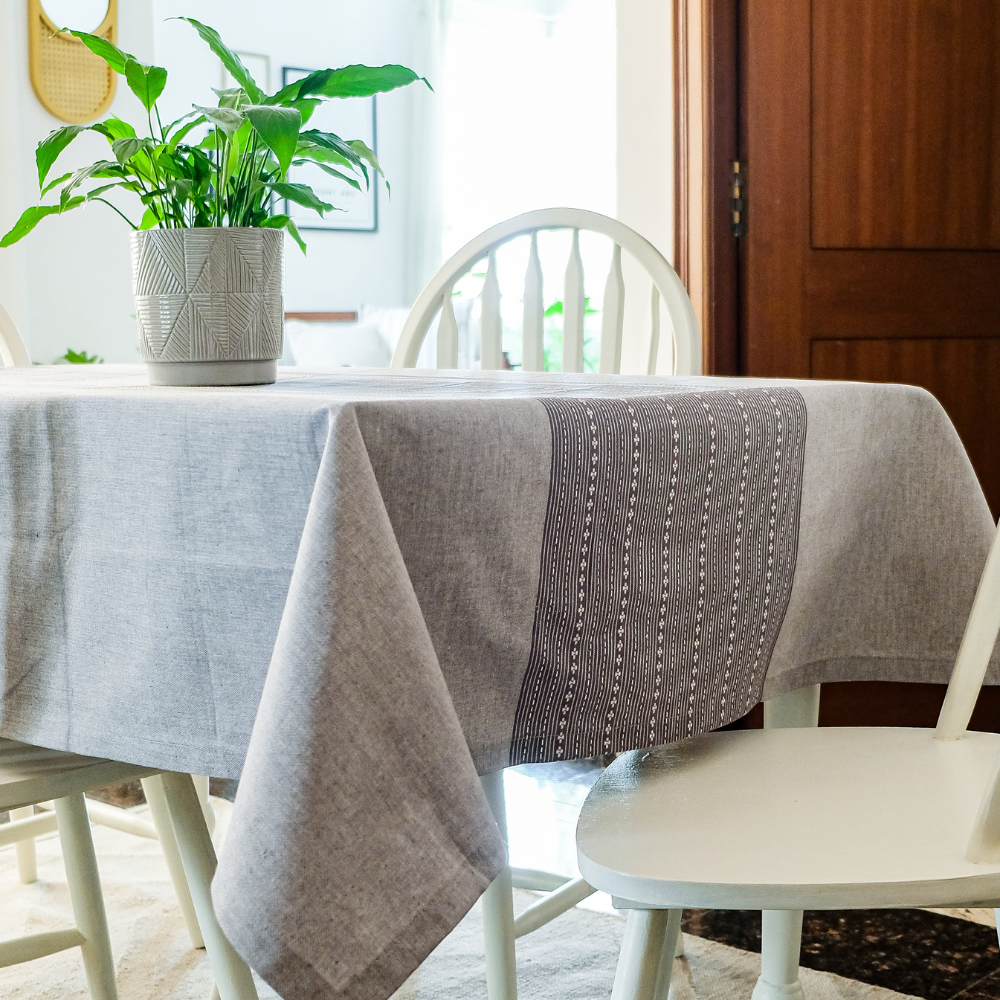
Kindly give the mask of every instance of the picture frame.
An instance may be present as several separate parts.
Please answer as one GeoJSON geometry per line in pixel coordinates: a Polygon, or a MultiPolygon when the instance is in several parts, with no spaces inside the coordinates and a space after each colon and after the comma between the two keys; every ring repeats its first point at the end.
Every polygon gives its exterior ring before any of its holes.
{"type": "MultiPolygon", "coordinates": [[[[325,173],[319,167],[311,165],[290,166],[287,175],[288,182],[308,184],[322,200],[334,205],[335,209],[322,217],[310,210],[286,200],[284,210],[301,230],[378,232],[378,175],[371,170],[371,183],[367,191],[359,192],[346,183],[325,173]]],[[[354,97],[326,102],[317,107],[309,121],[309,126],[336,134],[347,140],[360,139],[377,155],[377,111],[376,96],[354,97]]],[[[284,66],[282,70],[282,88],[314,71],[305,68],[284,66]]]]}

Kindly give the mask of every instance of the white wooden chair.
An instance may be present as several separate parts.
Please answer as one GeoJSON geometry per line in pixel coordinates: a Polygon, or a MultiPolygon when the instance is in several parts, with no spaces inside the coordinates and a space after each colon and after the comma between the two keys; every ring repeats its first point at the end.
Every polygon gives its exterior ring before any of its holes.
{"type": "Polygon", "coordinates": [[[0,827],[0,847],[59,829],[75,921],[73,929],[36,934],[0,943],[0,967],[26,962],[74,947],[80,948],[92,1000],[117,1000],[113,959],[84,792],[108,784],[141,778],[163,849],[175,881],[186,882],[215,977],[218,994],[223,1000],[257,1000],[251,972],[223,935],[212,908],[210,885],[217,861],[196,790],[190,776],[41,748],[0,738],[0,810],[10,810],[12,821],[0,827]],[[32,814],[32,804],[54,799],[54,811],[32,814]]]}
{"type": "Polygon", "coordinates": [[[457,328],[452,303],[454,284],[484,257],[488,263],[482,297],[481,366],[485,371],[502,369],[500,294],[495,253],[500,246],[520,237],[530,237],[530,250],[523,297],[523,371],[543,371],[543,334],[544,310],[541,266],[536,235],[542,230],[570,230],[573,235],[564,286],[562,372],[583,371],[584,274],[578,236],[582,230],[603,234],[613,242],[612,264],[605,285],[599,371],[606,374],[620,372],[624,305],[624,284],[621,267],[621,251],[626,251],[645,269],[651,280],[649,335],[646,372],[654,375],[660,346],[659,302],[662,297],[672,328],[674,374],[701,374],[701,340],[694,311],[686,290],[668,262],[653,245],[623,223],[594,212],[569,208],[550,208],[526,213],[491,227],[464,246],[443,265],[418,296],[405,323],[390,366],[394,368],[413,367],[434,315],[441,313],[437,334],[437,369],[457,368],[458,349],[457,328]]]}
{"type": "Polygon", "coordinates": [[[1000,734],[966,731],[1000,627],[1000,534],[988,556],[936,728],[815,728],[815,688],[784,696],[770,729],[714,733],[620,757],[595,784],[581,812],[577,838],[580,869],[591,883],[611,893],[629,914],[613,992],[614,1000],[666,1000],[682,907],[763,909],[762,972],[752,996],[757,1000],[804,997],[798,976],[802,909],[982,906],[1000,904],[1000,734]]]}
{"type": "Polygon", "coordinates": [[[14,322],[0,303],[0,360],[3,366],[29,366],[31,363],[26,349],[14,322]]]}
{"type": "MultiPolygon", "coordinates": [[[[585,303],[584,272],[579,243],[580,231],[596,232],[609,238],[613,245],[611,265],[605,284],[601,331],[599,372],[619,373],[621,364],[624,300],[621,252],[628,252],[644,269],[650,278],[648,344],[645,363],[646,373],[655,375],[661,343],[659,313],[661,297],[670,323],[673,373],[701,374],[701,339],[694,311],[686,290],[669,263],[650,242],[622,223],[594,212],[568,208],[552,208],[530,212],[498,224],[470,241],[447,261],[419,294],[404,324],[391,364],[393,368],[413,367],[435,315],[440,314],[436,344],[438,368],[457,368],[459,351],[457,326],[451,298],[455,283],[485,257],[488,264],[482,293],[480,358],[484,371],[503,368],[501,311],[496,255],[499,247],[518,238],[531,239],[523,296],[522,371],[543,371],[544,304],[541,266],[538,251],[538,232],[545,230],[571,230],[572,240],[563,291],[562,372],[582,372],[585,303]]],[[[490,1000],[516,999],[515,939],[539,928],[596,891],[583,879],[571,880],[549,872],[508,868],[494,881],[483,898],[488,993],[490,1000]],[[548,895],[514,919],[512,887],[546,891],[548,895]]],[[[502,834],[507,837],[502,771],[482,777],[483,786],[502,834]]]]}

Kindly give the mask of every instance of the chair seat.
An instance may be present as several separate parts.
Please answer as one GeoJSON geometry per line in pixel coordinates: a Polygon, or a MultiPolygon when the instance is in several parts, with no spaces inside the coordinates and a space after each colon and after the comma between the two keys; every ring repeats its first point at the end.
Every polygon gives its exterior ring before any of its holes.
{"type": "Polygon", "coordinates": [[[610,766],[595,785],[582,809],[577,835],[580,870],[587,882],[619,898],[653,906],[766,909],[809,909],[976,904],[994,906],[1000,898],[1000,864],[972,864],[964,858],[970,832],[1000,748],[1000,734],[971,732],[961,741],[934,740],[933,730],[886,728],[802,728],[711,733],[667,746],[625,754],[610,766]]]}
{"type": "Polygon", "coordinates": [[[107,784],[142,778],[158,773],[155,769],[38,747],[7,739],[0,739],[0,810],[8,810],[97,788],[107,784]]]}

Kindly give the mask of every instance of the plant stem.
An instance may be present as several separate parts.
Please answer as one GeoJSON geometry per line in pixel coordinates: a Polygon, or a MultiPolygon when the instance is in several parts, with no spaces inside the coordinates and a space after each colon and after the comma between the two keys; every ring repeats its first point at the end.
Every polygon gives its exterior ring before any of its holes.
{"type": "Polygon", "coordinates": [[[244,157],[237,183],[240,210],[237,216],[239,220],[236,224],[241,225],[246,224],[246,216],[253,206],[249,203],[250,193],[250,188],[257,172],[255,166],[258,149],[257,135],[254,131],[252,138],[250,156],[244,157]]]}
{"type": "Polygon", "coordinates": [[[110,202],[100,196],[91,200],[104,203],[114,210],[133,230],[137,230],[139,227],[131,222],[123,213],[110,202]]]}
{"type": "MultiPolygon", "coordinates": [[[[147,150],[147,154],[152,170],[154,183],[158,189],[166,188],[159,177],[154,156],[152,151],[147,150]]],[[[160,216],[166,228],[171,228],[169,225],[169,214],[164,203],[163,195],[159,193],[160,212],[160,216]]],[[[155,135],[152,123],[151,111],[147,107],[147,119],[150,135],[150,139],[155,141],[155,135]]],[[[159,121],[158,109],[157,111],[157,117],[159,121]]],[[[162,125],[161,127],[161,140],[162,138],[162,125]]]]}
{"type": "Polygon", "coordinates": [[[219,129],[215,128],[214,133],[215,141],[216,163],[216,224],[220,227],[222,223],[221,196],[222,161],[219,146],[219,129]]]}

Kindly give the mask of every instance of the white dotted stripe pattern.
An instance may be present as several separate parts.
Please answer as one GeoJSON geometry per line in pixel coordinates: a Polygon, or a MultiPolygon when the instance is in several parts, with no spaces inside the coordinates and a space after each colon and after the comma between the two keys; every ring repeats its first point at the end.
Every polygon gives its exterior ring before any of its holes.
{"type": "Polygon", "coordinates": [[[552,430],[552,466],[530,657],[516,710],[510,764],[586,757],[668,742],[717,728],[738,718],[760,700],[766,669],[789,598],[796,559],[806,424],[805,400],[795,389],[778,388],[716,391],[613,399],[543,399],[552,430]]]}

